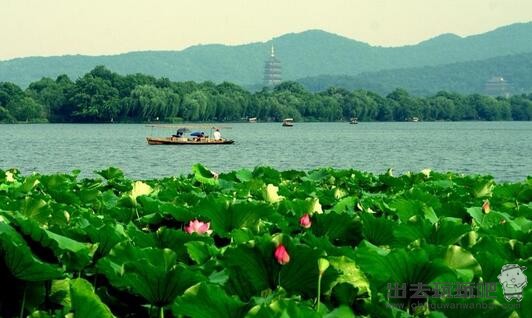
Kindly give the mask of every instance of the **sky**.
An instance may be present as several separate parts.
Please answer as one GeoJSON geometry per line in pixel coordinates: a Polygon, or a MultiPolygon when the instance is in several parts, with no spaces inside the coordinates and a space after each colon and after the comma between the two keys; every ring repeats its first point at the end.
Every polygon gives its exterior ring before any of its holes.
{"type": "Polygon", "coordinates": [[[378,46],[400,46],[418,43],[443,33],[454,33],[461,36],[483,33],[508,24],[532,21],[532,0],[22,0],[21,0],[0,0],[0,61],[18,57],[75,54],[98,55],[148,50],[180,50],[193,45],[216,43],[232,45],[267,41],[280,35],[312,29],[320,29],[378,46]]]}

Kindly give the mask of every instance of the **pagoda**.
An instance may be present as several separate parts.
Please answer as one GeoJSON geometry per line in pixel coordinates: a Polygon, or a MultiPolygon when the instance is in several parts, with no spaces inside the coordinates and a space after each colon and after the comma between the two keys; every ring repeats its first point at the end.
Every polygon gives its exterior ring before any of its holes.
{"type": "Polygon", "coordinates": [[[486,82],[484,86],[484,93],[490,96],[500,96],[509,97],[510,95],[511,86],[510,85],[503,77],[499,76],[494,76],[487,81],[486,82]]]}
{"type": "Polygon", "coordinates": [[[268,87],[272,87],[277,85],[281,83],[282,79],[281,74],[281,63],[275,56],[275,52],[273,44],[272,44],[270,57],[265,61],[264,72],[264,86],[268,87]]]}

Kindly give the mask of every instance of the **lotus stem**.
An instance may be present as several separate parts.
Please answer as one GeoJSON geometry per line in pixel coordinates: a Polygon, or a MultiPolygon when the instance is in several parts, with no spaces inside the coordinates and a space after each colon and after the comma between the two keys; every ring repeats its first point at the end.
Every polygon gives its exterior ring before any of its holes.
{"type": "Polygon", "coordinates": [[[162,306],[161,305],[160,310],[159,318],[164,318],[164,307],[162,306]]]}
{"type": "Polygon", "coordinates": [[[22,318],[24,317],[24,313],[25,301],[26,295],[27,285],[25,282],[24,287],[22,302],[20,312],[20,313],[19,317],[22,318]]]}
{"type": "Polygon", "coordinates": [[[321,285],[322,273],[320,273],[318,279],[317,296],[317,303],[316,310],[318,313],[320,308],[321,290],[321,285]]]}

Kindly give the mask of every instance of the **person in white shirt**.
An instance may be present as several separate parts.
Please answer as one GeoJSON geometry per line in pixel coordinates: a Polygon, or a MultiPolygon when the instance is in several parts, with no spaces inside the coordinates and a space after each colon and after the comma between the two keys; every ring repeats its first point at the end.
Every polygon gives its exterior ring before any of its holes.
{"type": "Polygon", "coordinates": [[[216,140],[220,140],[222,139],[221,134],[219,130],[220,129],[216,129],[213,134],[214,139],[216,140]]]}

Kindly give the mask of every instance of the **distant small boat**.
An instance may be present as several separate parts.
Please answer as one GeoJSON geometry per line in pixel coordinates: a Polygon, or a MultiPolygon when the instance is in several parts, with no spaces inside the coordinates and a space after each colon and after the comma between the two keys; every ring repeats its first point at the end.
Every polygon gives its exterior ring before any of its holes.
{"type": "Polygon", "coordinates": [[[351,117],[350,124],[358,124],[358,119],[357,117],[353,117],[352,119],[351,117]]]}
{"type": "Polygon", "coordinates": [[[248,122],[251,123],[257,123],[257,118],[255,117],[250,117],[249,119],[248,117],[248,122]]]}
{"type": "Polygon", "coordinates": [[[293,122],[293,118],[287,118],[283,120],[282,126],[285,127],[293,127],[294,123],[293,122]]]}
{"type": "Polygon", "coordinates": [[[419,118],[417,117],[411,117],[409,121],[412,122],[418,122],[419,120],[419,118]]]}

